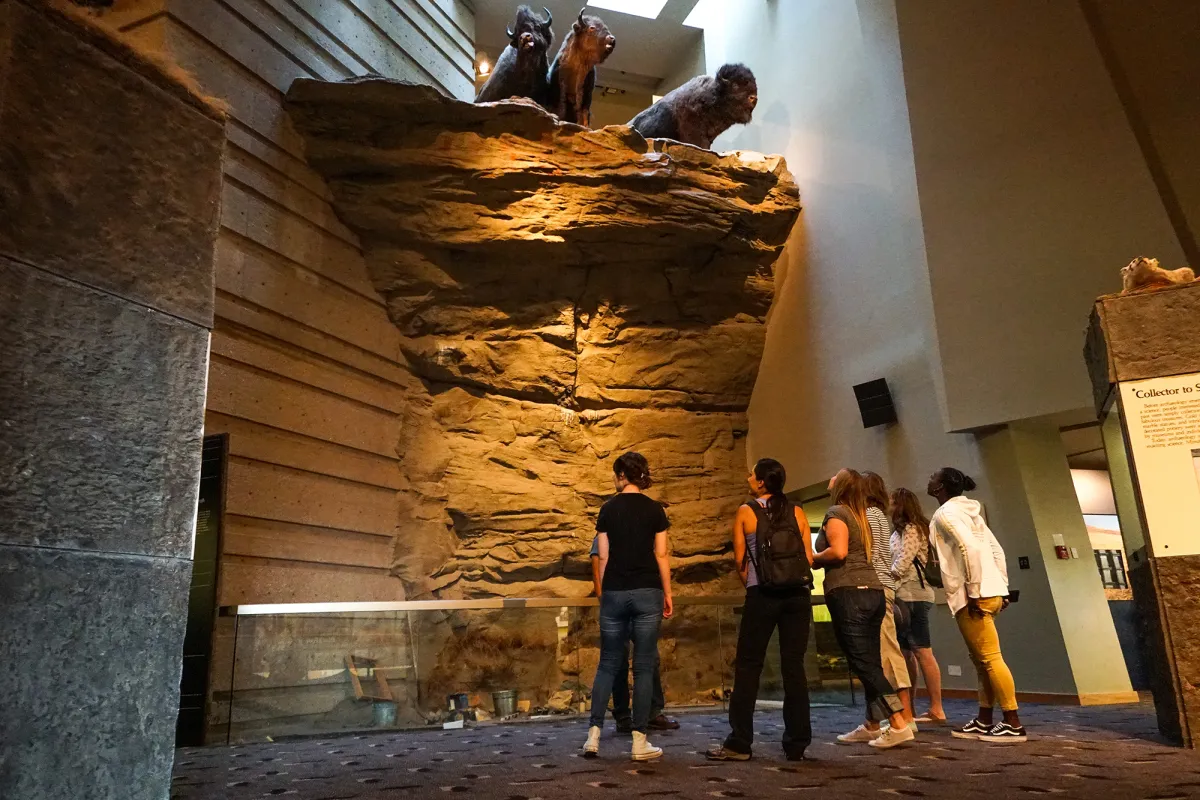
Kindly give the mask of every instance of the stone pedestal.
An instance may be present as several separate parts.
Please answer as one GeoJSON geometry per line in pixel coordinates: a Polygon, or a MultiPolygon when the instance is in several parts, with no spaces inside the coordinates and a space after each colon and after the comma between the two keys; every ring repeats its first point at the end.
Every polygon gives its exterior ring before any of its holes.
{"type": "Polygon", "coordinates": [[[105,799],[160,800],[169,794],[199,468],[223,134],[222,115],[84,20],[29,0],[0,0],[0,521],[0,797],[13,800],[105,799]]]}
{"type": "Polygon", "coordinates": [[[1186,472],[1195,468],[1188,460],[1200,445],[1200,428],[1190,398],[1200,396],[1200,388],[1191,377],[1200,372],[1200,341],[1194,334],[1200,315],[1200,283],[1133,294],[1101,297],[1094,306],[1085,353],[1101,418],[1123,535],[1130,561],[1129,571],[1145,658],[1149,665],[1160,730],[1169,738],[1193,748],[1200,731],[1200,587],[1200,521],[1173,512],[1200,504],[1200,475],[1186,472]],[[1164,484],[1180,488],[1164,496],[1160,489],[1164,484]],[[1153,402],[1163,411],[1150,408],[1147,402],[1153,402]]]}

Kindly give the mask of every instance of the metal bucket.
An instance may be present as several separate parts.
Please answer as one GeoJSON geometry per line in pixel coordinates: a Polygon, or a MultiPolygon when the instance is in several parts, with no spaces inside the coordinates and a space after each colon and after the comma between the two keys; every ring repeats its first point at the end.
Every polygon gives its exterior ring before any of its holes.
{"type": "Polygon", "coordinates": [[[379,727],[392,727],[396,725],[397,711],[397,706],[395,702],[389,701],[375,701],[372,706],[372,721],[374,726],[379,727]]]}
{"type": "Polygon", "coordinates": [[[497,717],[502,718],[512,716],[516,711],[517,696],[519,692],[511,690],[501,690],[493,692],[492,696],[495,713],[497,717]]]}

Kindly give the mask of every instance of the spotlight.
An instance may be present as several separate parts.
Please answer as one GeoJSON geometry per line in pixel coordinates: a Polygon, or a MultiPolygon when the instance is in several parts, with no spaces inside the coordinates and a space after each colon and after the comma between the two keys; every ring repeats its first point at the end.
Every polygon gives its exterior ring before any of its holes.
{"type": "Polygon", "coordinates": [[[486,58],[482,58],[478,64],[478,71],[480,76],[487,76],[490,71],[490,64],[486,58]]]}

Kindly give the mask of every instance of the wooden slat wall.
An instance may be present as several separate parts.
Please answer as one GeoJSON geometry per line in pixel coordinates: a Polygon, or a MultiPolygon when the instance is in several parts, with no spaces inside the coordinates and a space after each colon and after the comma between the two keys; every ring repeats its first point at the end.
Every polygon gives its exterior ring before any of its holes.
{"type": "Polygon", "coordinates": [[[138,45],[161,52],[197,79],[205,91],[230,105],[221,234],[217,254],[216,316],[208,390],[207,433],[230,433],[225,548],[222,561],[221,604],[402,598],[400,582],[388,574],[398,520],[396,447],[404,383],[410,379],[400,355],[398,335],[371,285],[355,236],[334,216],[324,181],[304,164],[302,144],[281,107],[285,91],[298,76],[334,80],[371,73],[434,85],[445,93],[467,99],[473,95],[474,16],[463,0],[121,0],[105,20],[138,45]]]}

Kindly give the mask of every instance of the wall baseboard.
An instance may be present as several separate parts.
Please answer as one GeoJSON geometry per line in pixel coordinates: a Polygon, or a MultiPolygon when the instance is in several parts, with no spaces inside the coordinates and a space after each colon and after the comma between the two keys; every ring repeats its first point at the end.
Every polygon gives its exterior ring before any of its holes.
{"type": "MultiPolygon", "coordinates": [[[[1141,701],[1139,695],[1136,691],[1124,692],[1096,693],[1075,694],[1038,692],[1017,692],[1018,702],[1078,706],[1090,706],[1124,704],[1135,704],[1141,701]]],[[[943,698],[960,699],[972,699],[977,697],[976,690],[945,688],[943,692],[943,698]]]]}

